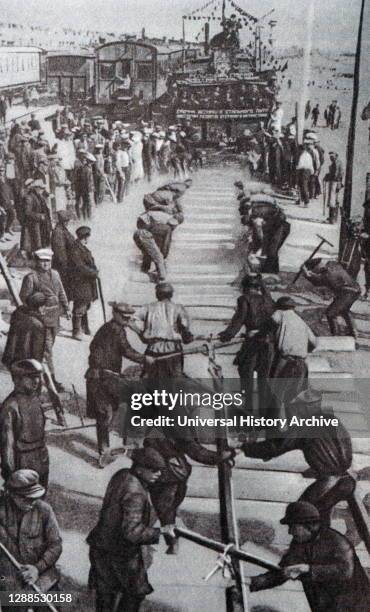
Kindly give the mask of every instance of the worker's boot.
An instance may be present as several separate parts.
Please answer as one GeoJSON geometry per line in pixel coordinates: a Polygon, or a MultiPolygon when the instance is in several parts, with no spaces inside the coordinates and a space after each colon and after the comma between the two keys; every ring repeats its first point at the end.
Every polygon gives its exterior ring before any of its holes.
{"type": "Polygon", "coordinates": [[[73,339],[80,341],[82,340],[82,332],[81,328],[82,320],[82,316],[80,315],[73,315],[72,320],[72,335],[73,339]]]}
{"type": "Polygon", "coordinates": [[[172,555],[176,555],[178,554],[179,546],[179,542],[177,537],[174,537],[168,533],[164,533],[163,535],[165,541],[168,546],[167,551],[166,549],[166,554],[172,555]]]}
{"type": "Polygon", "coordinates": [[[88,316],[86,313],[82,318],[82,328],[85,335],[91,335],[91,332],[89,326],[88,316]]]}

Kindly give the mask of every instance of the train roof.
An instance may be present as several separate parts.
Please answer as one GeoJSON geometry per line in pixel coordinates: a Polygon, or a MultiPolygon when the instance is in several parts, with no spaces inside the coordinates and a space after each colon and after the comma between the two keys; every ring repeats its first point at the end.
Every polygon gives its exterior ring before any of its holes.
{"type": "Polygon", "coordinates": [[[84,57],[94,59],[95,57],[95,53],[91,51],[85,50],[76,51],[68,50],[64,51],[58,50],[50,50],[52,51],[47,51],[47,57],[84,57]]]}
{"type": "Polygon", "coordinates": [[[44,53],[45,51],[41,48],[33,46],[9,46],[3,45],[5,46],[0,46],[0,52],[19,53],[28,53],[26,52],[33,53],[37,52],[40,53],[44,53]]]}

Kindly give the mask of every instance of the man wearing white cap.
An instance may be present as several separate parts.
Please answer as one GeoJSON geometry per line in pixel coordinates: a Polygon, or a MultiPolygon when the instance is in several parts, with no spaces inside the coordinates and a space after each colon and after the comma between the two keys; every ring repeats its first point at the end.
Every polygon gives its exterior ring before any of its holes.
{"type": "Polygon", "coordinates": [[[57,391],[62,391],[63,387],[55,378],[52,350],[54,345],[59,325],[59,321],[60,311],[63,310],[65,318],[70,319],[71,317],[68,305],[68,300],[58,272],[50,268],[53,255],[52,249],[40,249],[34,253],[36,260],[36,268],[24,277],[20,292],[20,297],[23,303],[26,303],[29,296],[37,292],[43,293],[46,297],[45,312],[43,316],[43,320],[46,328],[46,334],[44,358],[48,366],[57,391]]]}
{"type": "MultiPolygon", "coordinates": [[[[15,568],[3,553],[0,557],[0,573],[2,577],[2,590],[13,591],[29,591],[29,587],[24,586],[35,582],[44,594],[57,584],[60,577],[56,564],[62,552],[62,542],[56,517],[51,506],[41,499],[45,494],[45,489],[40,485],[38,473],[31,469],[19,469],[10,476],[5,485],[5,492],[0,498],[0,541],[15,558],[21,566],[20,572],[15,568]]],[[[18,607],[19,612],[24,612],[30,608],[27,604],[25,607],[18,607]]],[[[13,607],[2,606],[3,612],[9,612],[13,607]]]]}

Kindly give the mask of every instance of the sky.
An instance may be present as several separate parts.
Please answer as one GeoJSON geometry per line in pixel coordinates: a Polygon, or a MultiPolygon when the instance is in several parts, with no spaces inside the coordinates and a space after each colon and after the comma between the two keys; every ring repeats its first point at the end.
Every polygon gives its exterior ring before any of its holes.
{"type": "MultiPolygon", "coordinates": [[[[206,4],[205,0],[0,0],[1,21],[17,22],[22,24],[67,27],[127,33],[139,33],[144,26],[148,36],[163,36],[180,38],[182,31],[182,16],[206,4]]],[[[349,51],[355,49],[360,8],[360,0],[247,0],[234,0],[240,7],[259,18],[274,8],[275,12],[271,17],[278,21],[275,33],[278,48],[286,48],[292,45],[303,45],[306,37],[305,28],[309,2],[313,2],[315,18],[312,43],[315,48],[349,51]]],[[[191,39],[200,29],[203,22],[187,22],[187,36],[191,39]]]]}

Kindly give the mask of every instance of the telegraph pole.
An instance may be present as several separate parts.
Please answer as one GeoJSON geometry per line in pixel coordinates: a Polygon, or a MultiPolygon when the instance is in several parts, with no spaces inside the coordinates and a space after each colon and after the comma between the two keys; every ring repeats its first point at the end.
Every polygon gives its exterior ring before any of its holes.
{"type": "Polygon", "coordinates": [[[347,236],[346,219],[349,219],[351,214],[352,194],[353,170],[355,147],[356,125],[358,110],[358,103],[360,83],[361,50],[362,44],[363,26],[365,6],[365,0],[362,0],[358,32],[357,44],[355,61],[353,91],[352,105],[350,122],[347,145],[346,162],[346,169],[341,226],[340,230],[339,253],[339,257],[341,257],[347,236]]]}

